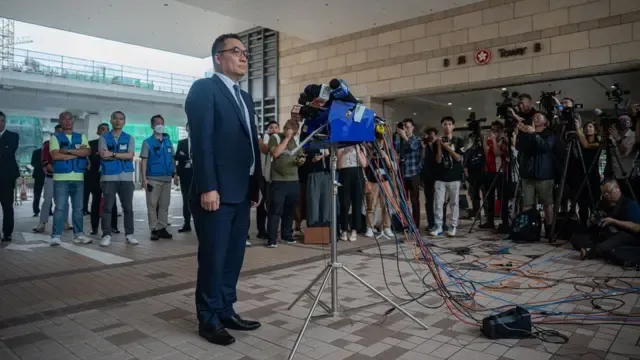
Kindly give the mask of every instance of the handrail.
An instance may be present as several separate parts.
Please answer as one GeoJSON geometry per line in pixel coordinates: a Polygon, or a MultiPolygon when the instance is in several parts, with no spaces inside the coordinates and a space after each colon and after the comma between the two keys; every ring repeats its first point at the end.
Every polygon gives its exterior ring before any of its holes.
{"type": "Polygon", "coordinates": [[[186,94],[193,83],[197,78],[190,76],[164,72],[96,61],[22,49],[14,49],[13,59],[3,59],[0,70],[5,71],[11,71],[63,78],[74,80],[134,87],[145,89],[182,94],[186,94]]]}

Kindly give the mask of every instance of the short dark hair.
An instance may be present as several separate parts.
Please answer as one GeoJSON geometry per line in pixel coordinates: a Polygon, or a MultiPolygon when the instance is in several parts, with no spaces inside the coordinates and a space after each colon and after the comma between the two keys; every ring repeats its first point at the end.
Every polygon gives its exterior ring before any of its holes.
{"type": "Polygon", "coordinates": [[[527,99],[531,101],[532,101],[532,99],[531,95],[530,95],[526,93],[521,93],[523,94],[519,94],[518,99],[519,100],[527,99]]]}
{"type": "Polygon", "coordinates": [[[98,130],[103,126],[107,126],[105,127],[110,128],[110,125],[107,123],[102,123],[98,125],[97,130],[98,130]]]}
{"type": "Polygon", "coordinates": [[[502,130],[504,128],[504,124],[501,122],[497,120],[494,120],[491,124],[491,126],[497,126],[502,130]]]}
{"type": "Polygon", "coordinates": [[[568,97],[564,97],[562,100],[562,101],[567,100],[571,101],[572,103],[576,103],[575,102],[572,98],[568,97]]]}
{"type": "Polygon", "coordinates": [[[4,112],[0,111],[0,117],[2,117],[6,118],[6,116],[4,112]]]}
{"type": "Polygon", "coordinates": [[[214,41],[212,45],[211,52],[212,58],[214,65],[214,67],[216,67],[215,58],[215,56],[223,50],[226,42],[229,39],[235,39],[241,41],[243,41],[242,40],[239,35],[238,35],[234,33],[226,33],[228,34],[223,34],[217,37],[214,41]]]}
{"type": "Polygon", "coordinates": [[[431,127],[427,128],[424,132],[426,133],[424,134],[429,134],[431,132],[435,133],[436,136],[438,134],[438,130],[437,129],[433,127],[431,127]]]}
{"type": "Polygon", "coordinates": [[[110,119],[114,119],[117,114],[124,116],[122,117],[126,119],[126,115],[122,111],[118,110],[116,111],[115,111],[111,114],[110,119]]]}
{"type": "Polygon", "coordinates": [[[415,124],[412,118],[406,118],[401,122],[404,124],[409,123],[413,126],[415,127],[415,124]]]}
{"type": "Polygon", "coordinates": [[[158,118],[162,119],[163,123],[165,121],[163,117],[161,116],[163,115],[158,114],[153,116],[152,116],[150,120],[150,124],[153,125],[155,119],[158,118]]]}
{"type": "Polygon", "coordinates": [[[61,125],[60,124],[56,124],[58,125],[55,125],[54,130],[61,129],[61,125]]]}
{"type": "Polygon", "coordinates": [[[272,125],[273,124],[275,124],[279,126],[279,123],[276,121],[274,120],[269,121],[266,125],[266,127],[268,127],[272,125]]]}
{"type": "Polygon", "coordinates": [[[446,116],[441,119],[441,124],[442,124],[446,121],[450,121],[451,123],[455,125],[455,121],[453,117],[451,116],[446,116]]]}

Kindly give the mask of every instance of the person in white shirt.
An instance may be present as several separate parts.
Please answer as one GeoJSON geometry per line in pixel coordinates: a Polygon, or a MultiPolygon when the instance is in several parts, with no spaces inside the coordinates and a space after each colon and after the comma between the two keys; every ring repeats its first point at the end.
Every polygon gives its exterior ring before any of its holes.
{"type": "MultiPolygon", "coordinates": [[[[265,175],[270,169],[270,162],[267,161],[270,155],[268,149],[268,145],[271,134],[276,134],[280,132],[280,128],[278,122],[274,121],[270,121],[266,127],[266,132],[263,136],[258,138],[258,142],[262,156],[261,160],[262,162],[263,175],[265,176],[265,189],[261,190],[263,195],[262,200],[258,206],[256,212],[256,218],[258,234],[257,237],[261,239],[267,239],[268,235],[266,228],[267,211],[266,209],[265,200],[267,199],[266,192],[269,176],[265,175]]],[[[247,246],[251,245],[247,239],[247,246]]]]}

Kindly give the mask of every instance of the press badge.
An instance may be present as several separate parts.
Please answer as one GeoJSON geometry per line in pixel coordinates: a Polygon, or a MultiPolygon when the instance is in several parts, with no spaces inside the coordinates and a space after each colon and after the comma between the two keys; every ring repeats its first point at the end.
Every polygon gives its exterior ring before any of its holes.
{"type": "Polygon", "coordinates": [[[75,149],[80,149],[81,145],[79,144],[75,144],[75,149]]]}
{"type": "Polygon", "coordinates": [[[172,153],[172,148],[171,147],[167,147],[167,151],[168,153],[172,153]]]}
{"type": "Polygon", "coordinates": [[[124,144],[120,144],[119,146],[119,150],[124,151],[126,151],[128,146],[129,145],[124,144]]]}

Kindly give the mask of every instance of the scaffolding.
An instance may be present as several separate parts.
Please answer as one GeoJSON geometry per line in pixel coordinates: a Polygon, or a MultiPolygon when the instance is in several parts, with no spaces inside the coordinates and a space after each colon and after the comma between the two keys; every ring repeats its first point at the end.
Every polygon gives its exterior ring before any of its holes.
{"type": "Polygon", "coordinates": [[[0,17],[0,69],[6,69],[10,67],[14,57],[15,41],[15,21],[10,19],[2,18],[0,17]]]}

